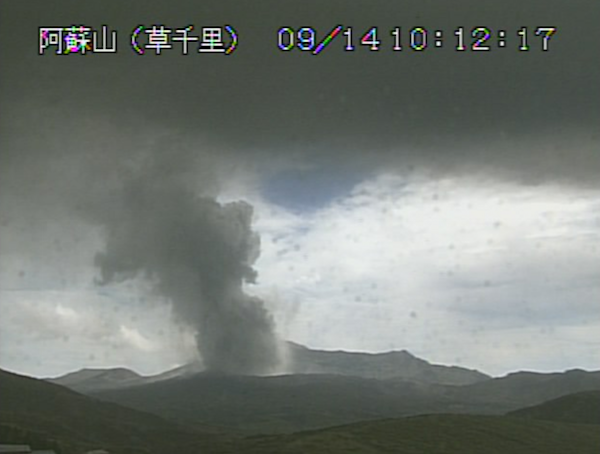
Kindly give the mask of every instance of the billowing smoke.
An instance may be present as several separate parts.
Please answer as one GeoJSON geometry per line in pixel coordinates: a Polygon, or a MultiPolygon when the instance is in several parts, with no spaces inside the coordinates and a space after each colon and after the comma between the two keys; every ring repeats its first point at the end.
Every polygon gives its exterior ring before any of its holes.
{"type": "Polygon", "coordinates": [[[178,174],[176,170],[164,171],[164,160],[122,175],[118,193],[112,198],[111,207],[98,218],[106,230],[106,249],[96,256],[96,264],[101,272],[101,283],[118,282],[141,275],[155,284],[157,291],[171,301],[178,321],[188,324],[196,331],[197,346],[207,369],[227,373],[261,374],[270,372],[278,363],[277,344],[273,321],[260,299],[244,294],[243,282],[253,282],[257,274],[252,266],[259,253],[259,238],[251,229],[253,208],[245,202],[219,203],[211,196],[197,191],[203,185],[178,174]]]}

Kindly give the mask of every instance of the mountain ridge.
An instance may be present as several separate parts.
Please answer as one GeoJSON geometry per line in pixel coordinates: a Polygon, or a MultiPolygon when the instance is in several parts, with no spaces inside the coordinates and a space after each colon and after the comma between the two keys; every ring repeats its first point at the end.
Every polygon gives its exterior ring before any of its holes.
{"type": "MultiPolygon", "coordinates": [[[[329,374],[361,377],[365,378],[409,380],[422,383],[458,385],[475,383],[492,378],[476,370],[455,366],[432,364],[425,360],[417,357],[405,350],[376,353],[356,352],[341,350],[317,350],[292,342],[287,342],[288,363],[281,375],[298,374],[329,374]]],[[[56,377],[46,378],[47,381],[69,387],[74,390],[86,393],[141,385],[165,380],[191,376],[202,371],[202,365],[198,362],[183,365],[155,375],[145,376],[121,367],[101,369],[86,368],[56,377]]]]}
{"type": "Polygon", "coordinates": [[[291,359],[290,371],[294,373],[323,373],[358,376],[366,378],[388,379],[392,378],[437,384],[459,385],[473,383],[490,379],[491,377],[479,371],[458,366],[448,366],[433,364],[412,354],[406,350],[392,351],[377,353],[354,352],[341,350],[315,350],[293,342],[288,342],[288,352],[291,359]]]}

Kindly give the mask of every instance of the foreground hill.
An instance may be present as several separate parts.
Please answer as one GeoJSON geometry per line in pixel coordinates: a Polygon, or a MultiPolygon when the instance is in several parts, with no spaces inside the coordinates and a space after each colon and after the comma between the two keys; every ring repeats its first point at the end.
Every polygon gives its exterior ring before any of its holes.
{"type": "Polygon", "coordinates": [[[510,413],[511,416],[534,419],[574,423],[595,424],[600,424],[600,391],[587,391],[568,395],[542,403],[538,405],[517,410],[510,413]]]}
{"type": "Polygon", "coordinates": [[[412,454],[562,454],[568,453],[587,454],[598,454],[600,447],[600,432],[596,427],[539,421],[528,421],[515,418],[496,416],[430,415],[408,418],[367,422],[296,434],[253,438],[252,445],[244,447],[244,453],[319,454],[372,454],[379,453],[412,454]]]}
{"type": "Polygon", "coordinates": [[[600,372],[573,371],[559,374],[517,374],[464,386],[447,386],[392,380],[379,380],[337,375],[290,375],[267,377],[233,376],[204,373],[134,387],[98,392],[94,396],[187,424],[215,425],[224,430],[247,434],[293,432],[369,420],[435,413],[501,414],[574,392],[600,389],[600,372]]]}
{"type": "Polygon", "coordinates": [[[43,444],[35,448],[55,447],[63,454],[78,453],[93,449],[106,449],[115,454],[159,453],[170,452],[175,449],[180,453],[211,452],[219,452],[223,441],[215,436],[195,431],[164,420],[156,416],[85,396],[63,387],[35,379],[0,370],[0,441],[16,443],[21,442],[43,444]]]}
{"type": "Polygon", "coordinates": [[[363,420],[402,416],[425,410],[431,412],[436,410],[437,406],[428,404],[429,395],[414,383],[407,383],[403,392],[391,392],[384,382],[372,379],[319,374],[315,375],[291,375],[268,377],[232,376],[209,373],[201,373],[188,378],[176,379],[130,388],[99,392],[95,396],[185,423],[218,425],[223,429],[246,434],[288,432],[319,428],[363,420]]]}
{"type": "MultiPolygon", "coordinates": [[[[300,433],[242,438],[228,438],[213,436],[168,422],[163,419],[84,396],[60,386],[6,372],[0,370],[0,442],[30,444],[37,448],[50,448],[61,454],[78,454],[93,449],[105,449],[112,454],[153,454],[166,453],[189,454],[298,454],[302,453],[329,454],[368,454],[383,453],[406,454],[480,454],[561,454],[565,453],[596,454],[600,445],[600,433],[594,425],[561,423],[502,416],[430,415],[406,418],[359,422],[354,424],[300,433]]],[[[277,385],[292,393],[310,383],[311,376],[292,376],[289,383],[282,382],[277,385]]],[[[287,408],[278,418],[294,417],[294,408],[287,408]]],[[[213,376],[216,392],[218,380],[226,377],[213,376]]],[[[362,384],[366,379],[350,378],[362,384]]],[[[315,399],[324,399],[324,395],[313,395],[315,399]]],[[[328,375],[318,377],[324,380],[332,379],[328,375]]],[[[227,383],[226,389],[231,389],[231,383],[227,383]]]]}

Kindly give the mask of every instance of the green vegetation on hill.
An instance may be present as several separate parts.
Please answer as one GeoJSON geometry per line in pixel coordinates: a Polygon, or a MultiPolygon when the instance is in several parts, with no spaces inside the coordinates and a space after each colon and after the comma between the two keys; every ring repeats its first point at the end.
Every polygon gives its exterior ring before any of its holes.
{"type": "Polygon", "coordinates": [[[319,374],[313,375],[293,375],[270,377],[230,376],[203,373],[193,377],[98,393],[98,397],[162,416],[182,423],[219,425],[224,430],[244,434],[277,433],[307,430],[372,419],[403,416],[423,412],[436,412],[440,399],[433,400],[415,384],[408,382],[403,390],[393,389],[384,382],[372,379],[319,374]]]}
{"type": "Polygon", "coordinates": [[[519,372],[510,374],[504,377],[494,379],[464,387],[457,387],[450,393],[458,400],[464,402],[470,402],[475,405],[483,404],[485,405],[492,404],[493,413],[502,414],[527,406],[536,405],[549,400],[573,393],[587,391],[600,390],[600,371],[587,371],[575,369],[560,373],[519,372]]]}
{"type": "Polygon", "coordinates": [[[517,410],[510,413],[511,416],[520,417],[530,419],[535,419],[573,423],[594,424],[600,424],[600,391],[588,391],[568,395],[542,403],[538,405],[517,410]]]}
{"type": "Polygon", "coordinates": [[[85,396],[58,385],[0,370],[0,414],[1,436],[14,439],[21,437],[25,441],[32,437],[37,437],[53,446],[59,447],[60,454],[78,454],[89,449],[108,449],[113,454],[157,454],[166,452],[195,453],[201,448],[206,452],[221,452],[208,450],[214,446],[220,446],[225,441],[218,437],[200,432],[166,421],[159,417],[85,396]]]}
{"type": "Polygon", "coordinates": [[[566,373],[552,374],[517,373],[501,378],[463,386],[448,386],[392,380],[381,380],[335,375],[314,374],[266,377],[232,376],[203,373],[188,377],[128,388],[100,392],[94,395],[101,398],[177,421],[181,423],[218,426],[225,431],[246,434],[260,434],[294,432],[368,420],[437,413],[501,414],[577,391],[600,389],[600,372],[571,371],[566,373]]]}
{"type": "Polygon", "coordinates": [[[53,450],[58,454],[69,451],[68,447],[65,448],[64,441],[62,444],[54,437],[50,434],[25,428],[10,424],[4,424],[0,423],[0,444],[22,444],[29,445],[32,449],[41,450],[53,450]]]}
{"type": "MultiPolygon", "coordinates": [[[[397,419],[363,421],[351,424],[298,433],[237,438],[211,435],[193,429],[189,426],[178,425],[158,417],[81,395],[63,387],[0,370],[0,442],[27,443],[39,448],[55,449],[58,454],[79,454],[91,449],[105,449],[114,454],[305,454],[370,454],[383,453],[406,454],[598,454],[600,446],[600,431],[592,424],[572,424],[503,416],[451,415],[428,415],[397,419]]],[[[221,392],[221,402],[238,386],[237,393],[244,392],[248,380],[255,380],[255,390],[263,389],[253,398],[266,400],[276,387],[284,393],[297,395],[296,405],[306,399],[305,405],[317,405],[320,399],[335,403],[329,411],[339,408],[342,400],[350,395],[343,387],[336,396],[335,389],[341,386],[336,376],[318,376],[326,385],[310,392],[314,379],[310,376],[293,376],[271,382],[254,377],[227,377],[215,376],[201,376],[205,381],[187,380],[195,386],[205,383],[199,388],[180,386],[187,381],[174,381],[182,395],[204,387],[211,393],[221,392]]],[[[281,408],[281,413],[273,415],[275,423],[304,418],[302,424],[314,424],[310,417],[300,415],[295,408],[281,408]]],[[[364,385],[368,380],[346,377],[357,382],[352,389],[357,394],[355,403],[365,406],[371,405],[372,391],[366,390],[366,395],[361,395],[356,385],[364,385]]],[[[241,427],[249,421],[248,409],[239,406],[240,420],[233,422],[241,427]]],[[[199,408],[194,401],[188,409],[182,400],[172,410],[188,411],[199,408]]],[[[326,414],[319,423],[332,419],[330,414],[326,414]]],[[[235,417],[230,408],[228,417],[235,417]]],[[[193,401],[193,393],[187,396],[193,401]]]]}
{"type": "Polygon", "coordinates": [[[366,422],[297,434],[252,438],[252,444],[242,451],[249,454],[301,454],[305,453],[318,454],[378,454],[382,453],[405,454],[564,454],[568,453],[593,454],[600,452],[600,433],[596,427],[539,421],[527,421],[516,418],[497,416],[449,415],[430,415],[409,418],[366,422]]]}

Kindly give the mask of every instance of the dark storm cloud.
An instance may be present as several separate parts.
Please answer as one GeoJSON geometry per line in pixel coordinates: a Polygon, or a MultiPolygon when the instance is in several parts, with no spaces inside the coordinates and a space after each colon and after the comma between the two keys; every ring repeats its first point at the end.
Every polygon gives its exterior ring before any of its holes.
{"type": "MultiPolygon", "coordinates": [[[[368,3],[337,1],[323,2],[182,2],[178,3],[146,2],[138,10],[102,3],[61,2],[53,4],[26,2],[2,5],[2,30],[8,44],[0,48],[5,66],[0,84],[3,106],[26,102],[53,106],[54,113],[95,111],[105,113],[136,131],[159,125],[191,131],[243,150],[261,150],[273,154],[298,154],[310,159],[329,153],[342,163],[349,158],[367,166],[424,166],[440,172],[483,170],[496,176],[534,180],[559,178],[579,184],[593,182],[600,165],[598,142],[600,60],[596,48],[599,33],[595,23],[600,7],[595,2],[533,1],[372,2],[368,3]],[[128,33],[138,24],[156,23],[173,27],[232,23],[240,33],[240,47],[232,56],[167,54],[159,57],[133,55],[128,45],[128,33]],[[72,57],[37,56],[37,27],[72,23],[107,24],[119,31],[120,54],[72,57]],[[318,57],[298,51],[283,53],[276,47],[276,31],[282,26],[314,26],[322,35],[338,23],[354,27],[357,52],[342,52],[342,36],[318,57]],[[394,26],[445,30],[445,46],[439,50],[432,45],[424,52],[391,52],[389,30],[394,26]],[[508,31],[508,45],[502,50],[493,38],[490,52],[456,52],[453,31],[461,25],[467,30],[480,25],[508,31]],[[379,25],[382,50],[370,53],[357,43],[361,32],[374,25],[379,25]],[[540,38],[532,35],[537,26],[557,26],[549,52],[539,51],[540,38]],[[529,26],[531,51],[519,53],[516,32],[522,26],[529,26]],[[524,141],[529,145],[524,149],[514,144],[524,141]]],[[[6,135],[11,119],[2,121],[2,132],[6,135]]]]}
{"type": "MultiPolygon", "coordinates": [[[[226,167],[251,165],[265,174],[287,169],[295,176],[300,162],[315,174],[323,162],[331,172],[426,169],[437,174],[485,173],[487,177],[508,178],[531,184],[547,180],[579,185],[598,184],[600,100],[599,30],[596,25],[600,4],[586,1],[497,1],[353,2],[305,2],[145,2],[137,9],[116,2],[0,2],[0,215],[3,245],[17,243],[20,251],[43,260],[45,250],[32,250],[29,229],[46,236],[46,225],[59,224],[66,238],[82,219],[104,229],[106,244],[97,261],[106,283],[142,274],[155,281],[158,291],[172,300],[178,317],[198,330],[198,344],[209,367],[232,372],[265,372],[276,360],[273,326],[260,301],[242,294],[242,282],[251,280],[257,243],[250,227],[252,209],[244,203],[217,204],[219,187],[235,176],[226,167]],[[338,23],[354,27],[357,39],[368,28],[377,24],[383,40],[393,26],[443,29],[447,35],[445,48],[393,53],[388,46],[378,52],[342,52],[341,37],[320,56],[277,50],[276,33],[281,26],[314,26],[322,36],[338,23]],[[232,55],[178,55],[176,51],[159,57],[133,55],[128,46],[128,34],[137,24],[161,24],[172,27],[233,24],[240,33],[240,48],[232,55]],[[38,26],[107,25],[119,31],[119,54],[57,57],[37,55],[38,26]],[[455,28],[480,26],[508,30],[512,37],[506,49],[493,48],[489,53],[457,52],[451,43],[455,28]],[[559,28],[549,51],[518,52],[515,31],[525,25],[532,31],[541,24],[559,28]]],[[[305,183],[299,176],[298,192],[305,183]]]]}

